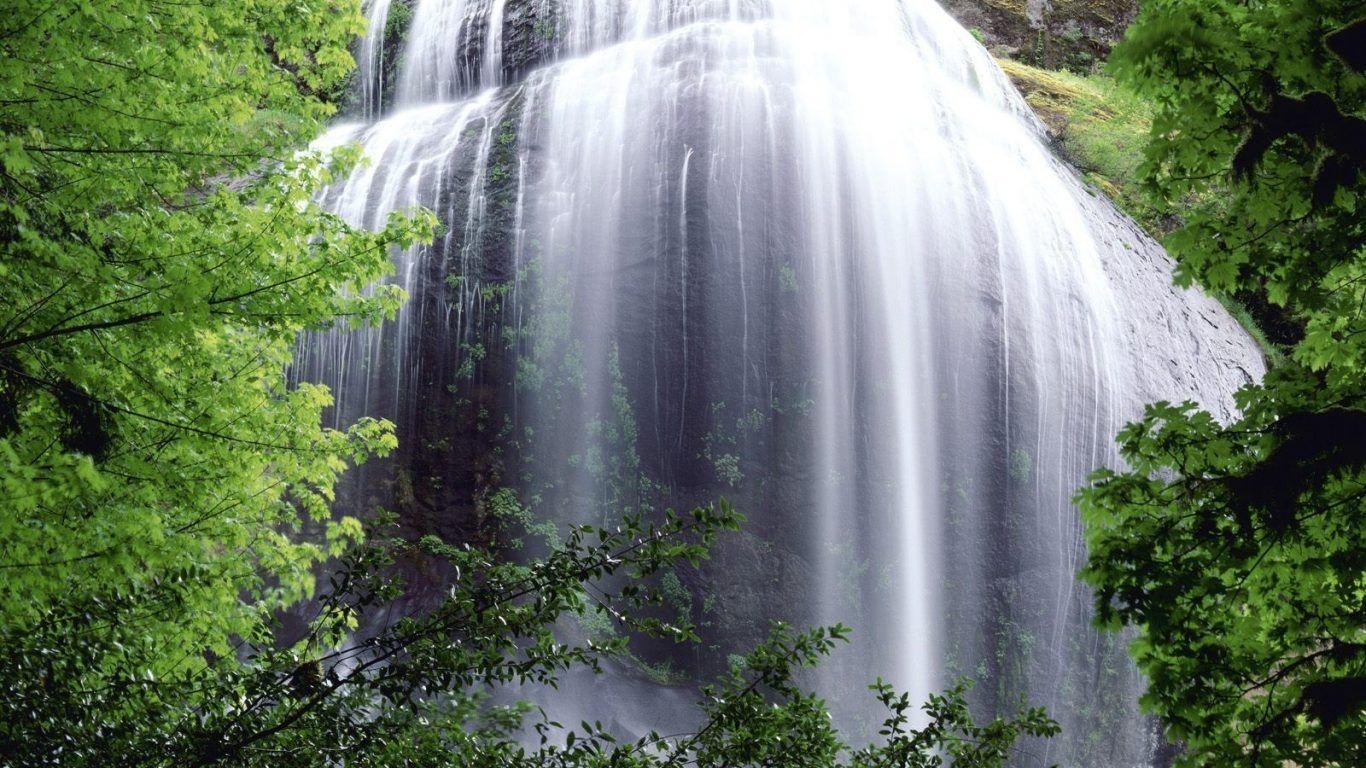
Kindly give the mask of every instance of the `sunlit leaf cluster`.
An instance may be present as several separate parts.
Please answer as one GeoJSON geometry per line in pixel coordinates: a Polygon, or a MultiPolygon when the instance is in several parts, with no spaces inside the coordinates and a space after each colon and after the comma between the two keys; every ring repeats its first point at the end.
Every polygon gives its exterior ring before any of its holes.
{"type": "MultiPolygon", "coordinates": [[[[315,564],[357,538],[358,524],[329,517],[334,483],[342,469],[395,446],[389,426],[369,419],[341,431],[320,428],[331,395],[317,386],[288,386],[284,373],[299,332],[340,322],[373,322],[393,311],[401,297],[393,290],[363,291],[390,270],[389,251],[428,236],[430,219],[397,217],[383,233],[359,232],[312,203],[315,191],[358,160],[353,150],[331,159],[300,151],[332,110],[321,94],[351,67],[347,43],[362,23],[355,2],[99,2],[15,0],[0,18],[0,604],[0,623],[7,638],[43,638],[52,644],[12,646],[29,678],[5,680],[3,699],[18,706],[20,691],[59,691],[69,717],[105,702],[178,690],[184,707],[200,703],[183,685],[259,631],[270,611],[313,594],[315,564]]],[[[3,719],[0,754],[31,728],[63,730],[72,750],[97,743],[116,723],[36,721],[12,710],[3,719]]]]}

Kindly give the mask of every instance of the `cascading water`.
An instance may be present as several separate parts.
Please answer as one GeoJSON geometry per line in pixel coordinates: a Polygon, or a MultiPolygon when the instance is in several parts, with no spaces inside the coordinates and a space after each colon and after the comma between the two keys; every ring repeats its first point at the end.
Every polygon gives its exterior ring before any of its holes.
{"type": "MultiPolygon", "coordinates": [[[[851,624],[861,640],[824,670],[823,689],[843,703],[878,673],[920,698],[961,673],[984,679],[975,694],[984,708],[1011,708],[1022,694],[1060,719],[1065,736],[1038,758],[1083,766],[1152,763],[1153,728],[1135,711],[1139,679],[1110,640],[1089,628],[1086,595],[1075,583],[1082,538],[1070,495],[1092,469],[1115,461],[1112,436],[1148,400],[1197,398],[1217,409],[1263,369],[1256,348],[1212,300],[1174,289],[1161,251],[1050,155],[1036,121],[986,52],[930,0],[371,0],[372,32],[361,45],[360,123],[337,126],[319,146],[359,142],[374,163],[328,191],[325,202],[351,221],[371,227],[398,207],[431,206],[449,228],[437,245],[398,255],[398,279],[413,297],[395,323],[367,332],[323,334],[302,345],[299,375],[333,385],[339,422],[367,413],[396,420],[404,448],[386,477],[363,476],[347,503],[395,507],[412,528],[469,536],[497,494],[512,493],[539,516],[563,523],[601,521],[624,512],[732,498],[751,519],[750,533],[721,547],[709,567],[670,574],[679,609],[701,626],[710,646],[673,662],[707,670],[763,634],[768,619],[851,624]],[[397,61],[389,18],[399,4],[413,19],[397,61]]],[[[657,725],[646,701],[631,704],[637,724],[657,725]]]]}

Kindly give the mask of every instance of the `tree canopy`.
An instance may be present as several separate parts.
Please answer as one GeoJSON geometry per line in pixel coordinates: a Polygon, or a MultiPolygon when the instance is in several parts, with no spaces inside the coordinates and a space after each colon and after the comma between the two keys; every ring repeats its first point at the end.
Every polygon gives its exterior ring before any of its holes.
{"type": "Polygon", "coordinates": [[[320,428],[329,393],[312,386],[287,387],[284,374],[298,332],[342,321],[370,322],[392,311],[401,297],[394,290],[361,291],[390,271],[389,249],[429,235],[428,216],[400,217],[378,234],[355,230],[311,202],[315,189],[355,160],[354,152],[333,162],[300,150],[332,110],[321,95],[349,70],[348,40],[363,23],[353,1],[301,4],[276,0],[174,4],[148,0],[113,3],[16,1],[0,21],[0,448],[0,626],[19,667],[4,683],[7,708],[0,751],[37,729],[60,728],[75,748],[96,748],[112,724],[99,722],[102,707],[140,688],[148,696],[179,690],[215,657],[232,657],[236,638],[257,636],[269,611],[313,594],[312,566],[358,536],[356,520],[330,520],[327,507],[337,475],[347,464],[393,448],[389,427],[368,419],[343,432],[320,428]],[[18,709],[23,696],[61,690],[74,697],[63,723],[28,722],[18,709]],[[295,534],[307,523],[327,529],[309,540],[295,534]]]}
{"type": "Polygon", "coordinates": [[[1366,403],[1365,245],[1366,79],[1361,54],[1366,26],[1360,3],[1307,0],[1264,2],[1156,0],[1144,8],[1112,60],[1116,75],[1155,103],[1155,116],[1143,174],[1158,202],[1183,210],[1184,224],[1167,242],[1182,282],[1246,296],[1271,310],[1287,360],[1237,397],[1242,416],[1224,425],[1194,404],[1155,404],[1119,437],[1128,470],[1102,472],[1079,497],[1087,521],[1090,556],[1082,576],[1096,587],[1101,620],[1140,629],[1132,652],[1152,682],[1145,702],[1187,746],[1184,765],[1346,766],[1366,763],[1366,403]]]}

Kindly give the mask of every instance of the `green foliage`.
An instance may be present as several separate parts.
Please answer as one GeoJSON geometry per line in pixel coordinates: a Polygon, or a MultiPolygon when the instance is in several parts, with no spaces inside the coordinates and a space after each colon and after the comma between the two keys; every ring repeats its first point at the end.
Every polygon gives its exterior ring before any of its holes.
{"type": "Polygon", "coordinates": [[[456,373],[457,379],[469,380],[474,378],[477,367],[487,356],[487,351],[483,343],[460,343],[460,364],[456,373]]]}
{"type": "Polygon", "coordinates": [[[1361,11],[1356,3],[1313,0],[1253,4],[1168,0],[1149,4],[1116,53],[1113,68],[1116,75],[1157,104],[1144,171],[1151,189],[1164,200],[1199,197],[1213,179],[1233,181],[1224,195],[1206,201],[1189,214],[1187,225],[1168,242],[1180,262],[1179,279],[1227,292],[1239,289],[1265,290],[1273,301],[1313,307],[1329,302],[1340,307],[1361,299],[1346,273],[1362,255],[1363,225],[1357,202],[1360,191],[1362,113],[1366,80],[1324,45],[1324,37],[1345,26],[1361,11]],[[1282,131],[1280,108],[1286,99],[1295,99],[1321,93],[1337,108],[1317,116],[1308,103],[1286,108],[1301,115],[1303,131],[1282,131]],[[1340,289],[1346,296],[1328,295],[1340,289]]]}
{"type": "Polygon", "coordinates": [[[1151,128],[1151,105],[1105,75],[1096,74],[1079,78],[1086,87],[1080,88],[1068,114],[1068,127],[1062,137],[1062,149],[1069,157],[1077,159],[1085,177],[1118,203],[1123,209],[1158,237],[1163,234],[1166,212],[1158,210],[1143,193],[1139,184],[1139,169],[1146,138],[1151,128]]]}
{"type": "Polygon", "coordinates": [[[607,356],[607,371],[611,388],[609,409],[588,424],[588,434],[593,438],[584,454],[583,463],[600,485],[601,495],[600,514],[611,515],[622,509],[642,511],[652,508],[651,501],[657,492],[656,486],[643,471],[638,452],[639,431],[629,391],[625,385],[618,348],[614,343],[607,356]]]}
{"type": "Polygon", "coordinates": [[[1322,403],[1323,410],[1299,416],[1281,415],[1279,399],[1293,396],[1303,405],[1315,396],[1303,386],[1299,368],[1276,369],[1265,387],[1248,389],[1239,399],[1248,414],[1228,428],[1191,405],[1155,404],[1120,436],[1129,472],[1103,472],[1081,498],[1089,529],[1090,560],[1082,576],[1097,587],[1100,618],[1111,627],[1136,623],[1143,633],[1130,649],[1152,682],[1144,703],[1163,716],[1192,749],[1186,765],[1224,765],[1244,754],[1247,765],[1356,765],[1363,759],[1361,687],[1365,649],[1362,507],[1366,492],[1359,467],[1330,466],[1314,431],[1297,432],[1295,422],[1307,419],[1348,420],[1348,414],[1322,403]]]}
{"type": "Polygon", "coordinates": [[[711,413],[714,426],[704,437],[704,447],[701,456],[711,464],[718,480],[736,488],[744,481],[740,452],[746,439],[760,432],[768,420],[765,414],[756,408],[736,419],[732,430],[727,416],[728,408],[724,402],[712,403],[711,413]]]}
{"type": "Polygon", "coordinates": [[[1010,478],[1016,482],[1023,484],[1029,482],[1033,474],[1033,456],[1025,449],[1016,449],[1010,453],[1008,471],[1010,478]]]}
{"type": "Polygon", "coordinates": [[[396,64],[397,54],[402,50],[404,42],[410,28],[413,14],[409,0],[399,0],[390,4],[385,20],[382,36],[384,48],[392,61],[391,66],[397,69],[396,64]]]}
{"type": "MultiPolygon", "coordinates": [[[[67,755],[93,754],[122,724],[105,706],[179,690],[237,648],[233,637],[259,638],[270,612],[314,593],[313,565],[357,539],[359,523],[329,518],[333,486],[343,468],[395,447],[389,425],[366,419],[344,431],[319,428],[331,396],[319,386],[286,387],[284,374],[299,332],[343,322],[358,325],[391,315],[402,295],[392,290],[362,291],[390,270],[389,249],[428,237],[431,219],[395,217],[383,233],[358,232],[312,203],[314,192],[357,161],[353,151],[332,160],[298,151],[332,110],[321,97],[352,65],[345,44],[362,23],[354,2],[167,5],[143,0],[108,3],[16,1],[7,5],[0,38],[0,428],[0,539],[5,541],[0,582],[0,627],[20,657],[3,685],[6,702],[35,704],[34,711],[7,711],[0,753],[8,754],[16,734],[65,733],[67,755]]],[[[187,694],[177,702],[187,712],[202,700],[187,694]]]]}
{"type": "Polygon", "coordinates": [[[559,28],[560,24],[558,18],[538,18],[535,23],[533,29],[533,34],[541,40],[549,43],[553,43],[559,38],[560,32],[559,28]]]}
{"type": "Polygon", "coordinates": [[[910,727],[912,704],[908,696],[879,681],[870,688],[887,713],[874,743],[856,749],[844,742],[830,721],[823,701],[800,687],[794,680],[797,669],[814,666],[849,634],[841,625],[800,634],[777,624],[769,640],[741,659],[732,659],[729,672],[718,685],[704,689],[706,722],[697,733],[672,746],[663,765],[680,765],[686,760],[699,766],[780,765],[786,768],[878,767],[929,768],[948,764],[964,768],[1005,766],[1021,736],[1049,737],[1059,730],[1041,709],[1029,709],[1009,720],[999,719],[985,725],[974,724],[965,700],[970,684],[962,683],[944,694],[932,696],[923,708],[928,725],[916,730],[910,727]]]}
{"type": "Polygon", "coordinates": [[[480,509],[491,518],[503,538],[504,545],[518,551],[527,545],[526,536],[532,537],[534,544],[554,550],[563,545],[559,528],[554,521],[538,519],[530,506],[522,504],[514,490],[507,488],[500,488],[481,496],[480,509]]]}
{"type": "MultiPolygon", "coordinates": [[[[996,620],[993,642],[995,649],[994,695],[998,706],[1005,707],[1017,693],[1029,684],[1028,675],[1033,666],[1032,660],[1037,641],[1036,637],[1008,615],[1001,615],[996,620]]],[[[1007,587],[1012,592],[1018,591],[1012,587],[1007,587]]]]}
{"type": "MultiPolygon", "coordinates": [[[[730,672],[702,693],[702,723],[689,733],[666,736],[654,733],[624,744],[593,722],[566,730],[530,705],[490,706],[488,692],[528,684],[553,685],[562,672],[578,666],[600,671],[607,659],[631,660],[623,633],[593,631],[581,642],[565,642],[555,629],[562,617],[598,614],[630,632],[674,636],[677,630],[655,620],[633,618],[657,602],[654,592],[636,586],[675,563],[698,564],[719,532],[737,529],[741,518],[723,505],[651,524],[636,516],[613,529],[575,528],[555,551],[526,564],[512,564],[483,549],[427,537],[415,543],[371,531],[366,544],[351,551],[331,578],[331,589],[315,609],[307,647],[281,650],[265,635],[246,639],[239,651],[248,664],[224,658],[174,686],[152,675],[132,677],[108,692],[67,689],[41,648],[86,617],[58,616],[37,635],[5,633],[8,650],[0,665],[12,692],[0,705],[5,764],[40,765],[311,766],[344,760],[348,766],[455,764],[470,766],[617,766],[659,768],[687,765],[938,766],[948,757],[958,766],[1003,767],[1020,736],[1052,736],[1058,729],[1039,709],[978,725],[967,710],[965,683],[929,700],[922,729],[910,729],[910,699],[880,682],[873,691],[889,712],[878,742],[856,748],[841,740],[821,700],[796,684],[797,672],[816,663],[848,635],[842,626],[799,633],[779,624],[767,642],[732,662],[730,672]],[[399,559],[452,573],[446,599],[423,615],[400,616],[359,644],[348,637],[356,616],[374,606],[390,605],[401,590],[391,566],[399,559]],[[192,710],[179,697],[187,685],[200,694],[192,710]],[[539,744],[525,744],[527,728],[540,734],[539,744]]],[[[81,649],[113,641],[97,633],[81,649]]]]}
{"type": "Polygon", "coordinates": [[[1160,0],[1148,4],[1114,59],[1115,74],[1157,105],[1143,173],[1159,203],[1190,202],[1185,225],[1167,240],[1184,282],[1199,281],[1216,292],[1244,291],[1298,320],[1305,332],[1265,381],[1238,394],[1241,417],[1226,426],[1193,405],[1155,404],[1119,437],[1128,471],[1100,473],[1080,497],[1092,553],[1082,576],[1096,587],[1100,618],[1112,628],[1131,623],[1141,631],[1132,651],[1152,683],[1145,701],[1189,747],[1182,765],[1339,766],[1366,764],[1366,459],[1360,436],[1366,425],[1366,360],[1362,346],[1363,217],[1357,203],[1366,185],[1361,172],[1366,155],[1366,82],[1359,59],[1332,41],[1362,33],[1359,4],[1336,2],[1237,3],[1160,0]]]}
{"type": "Polygon", "coordinates": [[[661,578],[660,586],[664,601],[676,612],[680,624],[686,625],[691,624],[691,618],[693,611],[692,593],[685,587],[674,569],[670,568],[665,570],[661,578]]]}
{"type": "MultiPolygon", "coordinates": [[[[556,640],[550,628],[559,616],[583,611],[591,598],[639,632],[665,632],[660,622],[629,620],[627,608],[647,603],[649,595],[631,586],[672,562],[698,562],[718,531],[735,528],[740,518],[728,509],[704,510],[651,525],[632,518],[614,530],[577,529],[554,551],[529,566],[504,562],[488,551],[426,537],[415,543],[372,534],[370,543],[353,550],[334,572],[302,645],[281,649],[263,626],[238,640],[230,654],[168,670],[140,668],[129,644],[145,642],[110,631],[110,621],[128,618],[122,604],[146,603],[145,596],[128,590],[111,597],[76,595],[29,628],[5,627],[2,635],[10,651],[0,663],[7,689],[0,708],[0,763],[30,765],[134,764],[139,765],[196,765],[218,762],[240,765],[312,765],[343,754],[352,765],[385,765],[394,757],[386,733],[423,734],[422,714],[439,735],[433,747],[450,738],[478,740],[480,732],[458,733],[470,723],[485,684],[541,681],[570,665],[589,664],[624,650],[624,639],[570,646],[556,640]],[[360,644],[349,639],[357,616],[372,607],[390,604],[401,590],[392,566],[399,559],[432,567],[441,562],[451,575],[447,601],[422,617],[393,615],[393,624],[360,644]],[[106,678],[104,686],[80,685],[81,665],[102,659],[106,678]],[[619,574],[627,586],[610,596],[599,588],[587,599],[584,585],[619,574]],[[286,751],[300,756],[281,762],[286,751]]],[[[151,607],[174,613],[187,607],[162,599],[151,607]]]]}
{"type": "Polygon", "coordinates": [[[517,122],[513,119],[509,118],[503,120],[500,124],[500,132],[497,140],[500,146],[505,148],[512,147],[517,143],[518,137],[518,127],[517,122]]]}
{"type": "Polygon", "coordinates": [[[1000,64],[1053,134],[1058,150],[1093,184],[1156,237],[1164,236],[1171,211],[1161,210],[1144,192],[1139,172],[1147,137],[1151,129],[1152,104],[1105,74],[1078,75],[1069,72],[1044,70],[1014,61],[1002,60],[1000,64]]]}
{"type": "Polygon", "coordinates": [[[538,261],[533,261],[518,277],[519,282],[534,281],[536,286],[530,306],[526,307],[527,319],[522,327],[505,329],[509,346],[520,350],[516,380],[518,388],[536,393],[557,403],[576,393],[582,395],[586,390],[582,343],[571,338],[572,298],[569,280],[563,276],[553,279],[545,279],[538,261]]]}

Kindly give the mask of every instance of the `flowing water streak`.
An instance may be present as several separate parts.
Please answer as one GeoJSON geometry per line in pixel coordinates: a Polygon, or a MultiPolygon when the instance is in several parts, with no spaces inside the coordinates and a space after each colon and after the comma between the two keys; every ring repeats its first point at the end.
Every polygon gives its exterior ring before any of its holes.
{"type": "Polygon", "coordinates": [[[356,57],[357,65],[356,76],[360,93],[361,116],[369,120],[377,119],[383,111],[383,93],[386,67],[396,66],[396,62],[385,61],[384,33],[392,0],[367,0],[364,7],[369,33],[362,38],[356,57]]]}
{"type": "MultiPolygon", "coordinates": [[[[312,147],[320,152],[354,142],[365,146],[369,164],[325,193],[323,203],[352,225],[375,229],[382,227],[389,213],[421,206],[434,206],[454,163],[465,154],[472,139],[463,131],[467,123],[491,109],[491,93],[458,105],[436,105],[405,112],[399,118],[370,125],[350,124],[335,127],[312,147]]],[[[296,367],[306,376],[327,384],[335,394],[334,425],[340,427],[365,414],[400,421],[413,418],[421,405],[404,396],[408,383],[420,377],[421,356],[412,354],[418,340],[413,337],[419,326],[412,319],[423,315],[423,302],[436,300],[440,295],[422,289],[421,271],[426,251],[418,246],[397,254],[394,281],[413,298],[402,305],[394,322],[357,331],[341,328],[311,337],[302,347],[296,367]]]]}
{"type": "Polygon", "coordinates": [[[503,28],[508,0],[492,0],[487,16],[487,34],[484,50],[481,81],[491,87],[503,84],[503,28]]]}
{"type": "Polygon", "coordinates": [[[500,60],[494,49],[501,50],[501,24],[490,24],[492,15],[500,15],[505,3],[486,0],[422,0],[417,2],[406,44],[398,88],[398,105],[407,106],[457,99],[498,80],[498,72],[486,65],[500,60]]]}
{"type": "MultiPolygon", "coordinates": [[[[811,621],[846,621],[858,631],[852,662],[828,666],[831,695],[851,700],[869,674],[880,674],[921,699],[957,671],[989,668],[999,707],[1021,692],[1065,722],[1066,758],[1087,764],[1142,764],[1151,750],[1133,703],[1140,680],[1088,627],[1087,595],[1074,586],[1082,542],[1070,495],[1091,469],[1114,461],[1112,434],[1146,399],[1198,397],[1216,406],[1261,369],[1252,346],[1209,299],[1172,290],[1163,257],[1106,203],[1093,199],[1047,151],[1039,125],[984,49],[930,0],[417,0],[397,89],[404,110],[369,126],[338,126],[323,144],[360,141],[375,164],[329,192],[325,202],[354,223],[375,227],[388,211],[419,203],[436,208],[450,230],[435,248],[399,255],[399,280],[414,298],[394,325],[358,334],[329,333],[306,344],[300,367],[334,386],[340,423],[363,413],[397,418],[402,439],[431,432],[440,410],[495,391],[464,374],[474,349],[505,342],[513,360],[490,376],[521,455],[518,491],[560,522],[599,521],[632,505],[689,504],[736,494],[769,546],[723,562],[699,588],[723,596],[759,587],[734,581],[783,574],[768,601],[811,621]],[[525,59],[526,28],[554,32],[538,68],[519,82],[505,83],[505,62],[525,59]],[[480,336],[478,314],[496,311],[502,331],[480,336]]],[[[657,725],[670,713],[632,713],[657,725]]]]}

